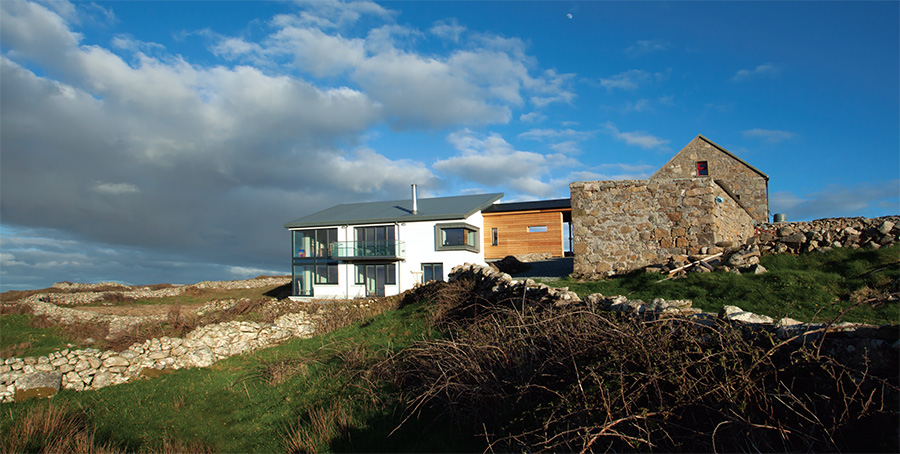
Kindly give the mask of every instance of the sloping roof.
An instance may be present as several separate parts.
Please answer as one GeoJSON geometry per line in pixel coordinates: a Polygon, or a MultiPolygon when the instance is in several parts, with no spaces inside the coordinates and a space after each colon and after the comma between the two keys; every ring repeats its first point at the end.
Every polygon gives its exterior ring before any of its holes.
{"type": "MultiPolygon", "coordinates": [[[[732,153],[702,135],[698,135],[694,140],[700,139],[727,155],[734,159],[748,168],[762,176],[767,182],[770,178],[764,173],[732,153]]],[[[676,158],[681,152],[675,154],[669,161],[653,174],[649,179],[654,179],[658,173],[662,172],[662,170],[669,166],[670,163],[676,159],[676,158]]]]}
{"type": "Polygon", "coordinates": [[[750,169],[759,174],[767,180],[769,179],[768,175],[767,175],[756,168],[735,155],[702,135],[698,135],[698,137],[741,163],[750,169]]]}
{"type": "Polygon", "coordinates": [[[551,210],[556,209],[571,209],[571,198],[564,199],[559,199],[535,201],[524,202],[496,203],[484,210],[484,213],[523,211],[551,210]]]}
{"type": "Polygon", "coordinates": [[[410,222],[463,219],[490,206],[504,196],[500,193],[433,198],[418,198],[417,203],[417,214],[412,214],[412,199],[389,201],[342,204],[309,215],[284,224],[285,228],[296,228],[400,222],[410,222]]]}

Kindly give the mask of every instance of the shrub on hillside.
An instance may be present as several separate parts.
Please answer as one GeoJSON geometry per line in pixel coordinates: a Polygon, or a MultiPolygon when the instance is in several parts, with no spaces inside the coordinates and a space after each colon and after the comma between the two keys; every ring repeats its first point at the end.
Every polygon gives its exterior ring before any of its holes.
{"type": "Polygon", "coordinates": [[[577,451],[581,452],[653,450],[662,451],[896,451],[898,447],[898,374],[896,360],[885,369],[848,366],[825,354],[821,343],[778,342],[767,334],[724,323],[701,324],[691,319],[673,318],[652,320],[590,311],[584,308],[553,310],[520,300],[488,301],[480,298],[466,282],[455,282],[444,287],[455,289],[436,305],[443,308],[435,323],[452,334],[446,339],[421,342],[400,353],[391,364],[396,386],[406,394],[412,414],[437,414],[440,419],[471,424],[471,430],[486,433],[494,450],[577,451]]]}

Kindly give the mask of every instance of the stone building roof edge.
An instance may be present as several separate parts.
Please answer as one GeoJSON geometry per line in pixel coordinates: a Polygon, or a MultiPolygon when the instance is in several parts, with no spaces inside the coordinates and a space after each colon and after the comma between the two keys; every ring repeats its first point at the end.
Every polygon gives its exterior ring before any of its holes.
{"type": "Polygon", "coordinates": [[[697,137],[703,140],[716,148],[726,154],[738,161],[750,169],[759,174],[763,177],[768,181],[769,179],[768,175],[758,169],[726,149],[720,146],[711,140],[699,133],[697,137]]]}

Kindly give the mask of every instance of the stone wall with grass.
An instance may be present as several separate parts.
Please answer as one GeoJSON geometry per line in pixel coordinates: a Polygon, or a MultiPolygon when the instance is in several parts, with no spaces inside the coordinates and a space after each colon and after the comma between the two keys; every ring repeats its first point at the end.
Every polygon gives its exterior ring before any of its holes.
{"type": "Polygon", "coordinates": [[[754,234],[752,217],[715,182],[709,179],[659,179],[645,180],[577,182],[571,184],[572,221],[574,262],[573,275],[582,278],[604,277],[663,262],[674,256],[685,256],[698,253],[704,248],[720,243],[740,243],[754,234]]]}
{"type": "Polygon", "coordinates": [[[122,351],[93,349],[66,349],[44,356],[0,359],[0,402],[16,401],[31,397],[46,397],[56,393],[58,389],[89,390],[128,382],[136,379],[154,377],[167,370],[197,367],[208,367],[218,360],[272,346],[291,338],[308,338],[315,334],[322,317],[302,312],[281,315],[272,324],[246,321],[232,321],[202,326],[192,331],[182,338],[155,338],[134,344],[122,351]]]}

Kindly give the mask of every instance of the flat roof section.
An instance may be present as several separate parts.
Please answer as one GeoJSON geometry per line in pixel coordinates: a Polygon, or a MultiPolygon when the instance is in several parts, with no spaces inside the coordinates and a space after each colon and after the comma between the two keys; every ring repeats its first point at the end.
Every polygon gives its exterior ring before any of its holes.
{"type": "Polygon", "coordinates": [[[483,210],[483,213],[494,213],[524,211],[555,210],[571,210],[571,198],[564,199],[559,199],[536,201],[521,202],[501,203],[496,203],[489,207],[483,210]]]}

